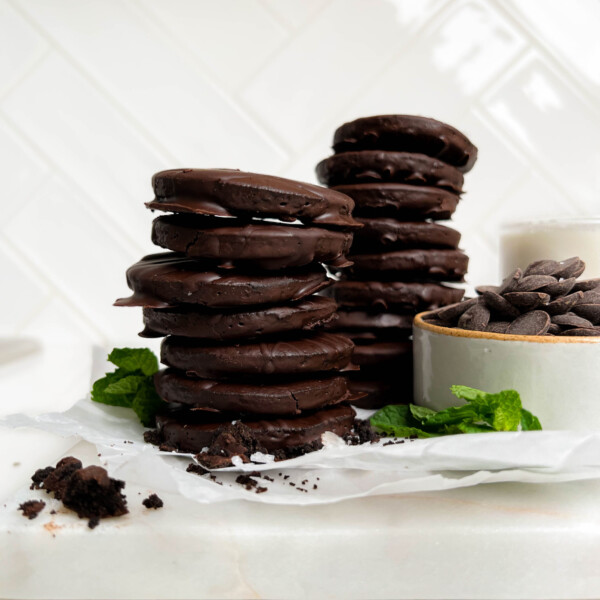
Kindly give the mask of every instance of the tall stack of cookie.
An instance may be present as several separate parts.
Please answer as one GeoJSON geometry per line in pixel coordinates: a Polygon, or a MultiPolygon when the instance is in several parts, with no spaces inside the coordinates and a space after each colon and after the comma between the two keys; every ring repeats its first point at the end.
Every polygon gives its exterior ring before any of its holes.
{"type": "Polygon", "coordinates": [[[364,407],[376,407],[391,403],[406,402],[412,400],[412,343],[410,338],[413,317],[417,312],[455,303],[461,299],[463,291],[441,282],[462,282],[467,269],[468,258],[458,247],[460,236],[458,232],[437,222],[451,217],[459,201],[463,183],[463,174],[471,169],[477,157],[477,149],[464,135],[449,125],[423,117],[400,115],[388,115],[362,118],[342,125],[334,134],[333,155],[317,164],[316,172],[320,182],[353,198],[356,205],[354,215],[364,227],[356,232],[350,258],[354,264],[327,293],[340,304],[339,317],[331,329],[345,332],[356,344],[353,361],[360,366],[360,371],[348,375],[352,391],[368,394],[357,404],[364,407]]]}
{"type": "MultiPolygon", "coordinates": [[[[153,220],[152,242],[171,251],[147,256],[128,270],[127,281],[134,294],[116,304],[143,307],[144,336],[166,336],[161,345],[161,360],[167,367],[155,376],[156,390],[171,409],[156,417],[160,441],[180,451],[199,452],[231,429],[231,422],[244,423],[245,442],[226,437],[239,455],[243,447],[290,453],[318,448],[322,432],[329,430],[341,435],[352,429],[354,412],[346,403],[351,398],[345,378],[338,372],[349,365],[354,344],[344,336],[315,329],[335,317],[336,305],[332,299],[314,295],[331,282],[322,264],[343,268],[357,223],[352,217],[353,200],[337,191],[275,177],[218,169],[187,169],[160,172],[153,177],[155,199],[147,204],[150,209],[174,213],[153,220]]],[[[221,448],[219,455],[231,454],[221,448]]]]}

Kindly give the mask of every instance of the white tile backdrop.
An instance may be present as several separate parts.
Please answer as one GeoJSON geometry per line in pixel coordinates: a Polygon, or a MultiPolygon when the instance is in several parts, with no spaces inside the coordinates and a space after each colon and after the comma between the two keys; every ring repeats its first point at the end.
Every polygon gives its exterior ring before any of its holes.
{"type": "Polygon", "coordinates": [[[30,334],[55,339],[109,344],[135,342],[141,319],[138,311],[111,307],[114,298],[126,294],[125,268],[152,248],[149,239],[151,216],[142,203],[151,198],[150,175],[160,169],[179,166],[219,166],[261,171],[312,181],[314,164],[328,154],[333,130],[344,121],[371,114],[392,112],[421,114],[445,120],[465,131],[480,148],[480,159],[466,181],[467,192],[454,219],[471,257],[470,283],[487,282],[497,277],[497,225],[510,219],[600,213],[600,1],[594,0],[149,0],[0,0],[0,161],[2,176],[0,235],[0,335],[30,334]]]}

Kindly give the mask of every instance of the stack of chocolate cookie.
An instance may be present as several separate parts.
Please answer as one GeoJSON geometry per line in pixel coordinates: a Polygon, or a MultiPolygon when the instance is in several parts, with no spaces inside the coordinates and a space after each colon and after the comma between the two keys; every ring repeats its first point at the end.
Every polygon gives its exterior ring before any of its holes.
{"type": "Polygon", "coordinates": [[[144,336],[163,336],[160,361],[168,367],[155,376],[156,390],[170,408],[156,418],[160,440],[180,451],[199,452],[231,427],[232,421],[245,424],[243,437],[254,439],[252,448],[290,453],[319,447],[322,432],[349,433],[355,412],[345,403],[351,398],[345,378],[338,373],[349,365],[354,344],[344,336],[315,329],[335,317],[336,301],[314,294],[331,283],[322,264],[337,268],[345,267],[354,229],[360,227],[351,215],[353,200],[339,192],[289,180],[231,170],[184,169],[160,172],[153,177],[155,199],[147,205],[150,209],[174,213],[153,220],[152,242],[171,251],[147,256],[127,271],[127,283],[134,293],[130,298],[117,301],[118,305],[143,306],[144,336]]]}
{"type": "Polygon", "coordinates": [[[360,371],[348,375],[352,391],[367,393],[358,406],[369,407],[412,401],[412,343],[410,339],[413,317],[417,312],[439,307],[459,301],[464,291],[441,282],[462,282],[467,269],[468,257],[458,249],[460,233],[435,221],[449,219],[455,210],[462,192],[463,174],[471,169],[476,159],[477,149],[465,136],[451,126],[428,118],[402,115],[388,115],[362,118],[343,125],[335,131],[333,147],[335,154],[319,163],[316,170],[320,182],[353,198],[356,206],[354,215],[364,227],[356,232],[350,258],[354,264],[327,293],[336,299],[340,307],[338,320],[330,327],[349,335],[356,344],[353,361],[360,366],[360,371]]]}

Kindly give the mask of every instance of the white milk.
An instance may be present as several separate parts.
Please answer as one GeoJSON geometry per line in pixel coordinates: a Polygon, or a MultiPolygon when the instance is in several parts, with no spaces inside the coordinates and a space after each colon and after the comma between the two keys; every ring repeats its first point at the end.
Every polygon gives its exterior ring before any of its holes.
{"type": "Polygon", "coordinates": [[[586,269],[582,277],[586,279],[600,277],[600,217],[597,218],[562,219],[543,221],[534,221],[527,223],[517,223],[504,226],[501,231],[500,248],[501,273],[503,277],[518,267],[523,269],[532,262],[543,259],[563,260],[577,255],[586,262],[586,269]]]}

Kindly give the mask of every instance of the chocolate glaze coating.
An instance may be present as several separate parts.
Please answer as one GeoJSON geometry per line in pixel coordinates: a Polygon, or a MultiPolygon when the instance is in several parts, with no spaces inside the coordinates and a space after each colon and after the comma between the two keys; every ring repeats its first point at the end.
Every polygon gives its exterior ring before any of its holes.
{"type": "Polygon", "coordinates": [[[355,406],[361,408],[369,409],[380,408],[389,404],[407,404],[412,402],[412,373],[407,373],[402,376],[399,373],[396,380],[385,380],[378,376],[369,375],[369,373],[359,373],[353,374],[348,378],[348,387],[352,394],[356,396],[363,394],[365,395],[361,398],[351,403],[355,406]]]}
{"type": "Polygon", "coordinates": [[[353,273],[368,273],[370,278],[372,272],[393,271],[395,277],[413,279],[423,278],[444,281],[462,281],[467,271],[469,257],[459,250],[446,250],[430,249],[424,250],[410,249],[376,254],[357,254],[350,257],[354,264],[352,268],[353,273]]]}
{"type": "Polygon", "coordinates": [[[381,115],[361,118],[344,124],[337,129],[334,135],[333,147],[336,152],[375,149],[422,153],[439,159],[454,166],[463,172],[468,172],[473,166],[477,158],[477,149],[466,136],[452,126],[430,118],[408,115],[381,115]]]}
{"type": "Polygon", "coordinates": [[[337,318],[326,325],[325,328],[329,330],[345,331],[362,330],[377,330],[377,335],[381,335],[386,330],[393,330],[396,335],[399,332],[411,333],[414,314],[398,314],[386,311],[376,313],[358,310],[350,310],[338,309],[337,318]]]}
{"type": "Polygon", "coordinates": [[[347,400],[349,396],[346,381],[343,377],[313,377],[309,379],[278,381],[271,382],[266,378],[265,383],[239,382],[226,382],[209,379],[188,378],[182,373],[173,369],[166,369],[158,372],[153,378],[159,396],[167,402],[181,404],[187,407],[211,411],[231,412],[247,414],[286,415],[294,415],[307,410],[312,410],[347,400]]]}
{"type": "Polygon", "coordinates": [[[229,266],[233,263],[245,264],[268,270],[275,270],[304,266],[314,262],[326,263],[338,267],[349,266],[344,254],[349,250],[352,240],[352,234],[320,228],[255,222],[248,224],[235,220],[213,219],[209,217],[197,217],[189,215],[171,215],[156,218],[153,223],[152,241],[157,245],[192,257],[219,260],[222,266],[229,266]]]}
{"type": "Polygon", "coordinates": [[[383,309],[394,307],[403,311],[414,313],[447,305],[460,301],[464,294],[463,290],[448,287],[437,283],[373,281],[361,281],[341,280],[323,292],[334,298],[340,306],[349,307],[376,307],[383,309]]]}
{"type": "Polygon", "coordinates": [[[193,304],[216,308],[223,308],[252,305],[273,304],[299,300],[328,286],[333,281],[328,278],[324,269],[319,265],[313,265],[307,268],[272,273],[220,269],[213,263],[190,258],[180,254],[167,252],[146,256],[127,270],[127,284],[134,292],[131,297],[117,300],[114,305],[123,306],[143,306],[157,308],[171,307],[181,303],[193,304]]]}
{"type": "Polygon", "coordinates": [[[169,366],[201,377],[222,379],[236,377],[240,374],[260,375],[313,373],[344,369],[350,362],[353,349],[353,342],[345,336],[322,332],[296,335],[285,339],[240,343],[233,345],[209,345],[187,338],[168,337],[163,340],[161,348],[161,362],[169,366]]]}
{"type": "MultiPolygon", "coordinates": [[[[355,415],[354,410],[348,406],[335,406],[310,413],[291,417],[275,419],[260,419],[243,417],[239,419],[248,427],[259,445],[270,451],[296,448],[319,441],[324,432],[331,431],[341,436],[351,431],[355,415]]],[[[157,425],[162,441],[183,451],[197,453],[210,444],[213,437],[231,423],[231,419],[225,419],[208,415],[202,411],[186,412],[179,414],[161,415],[157,416],[157,425]]]]}
{"type": "Polygon", "coordinates": [[[463,180],[463,174],[455,168],[441,161],[422,154],[415,154],[403,152],[394,152],[375,150],[366,150],[358,152],[347,152],[340,154],[335,154],[321,161],[316,168],[317,177],[320,182],[329,186],[375,182],[391,182],[402,183],[419,186],[434,186],[446,189],[459,194],[462,190],[463,180]]]}
{"type": "Polygon", "coordinates": [[[297,330],[309,330],[334,318],[337,303],[329,298],[319,297],[311,297],[296,303],[276,306],[258,307],[252,310],[205,311],[201,312],[194,308],[184,307],[160,309],[143,308],[144,322],[146,328],[142,335],[148,336],[175,335],[185,337],[221,341],[246,338],[297,330]]]}
{"type": "Polygon", "coordinates": [[[352,252],[363,253],[369,253],[379,250],[388,250],[408,248],[417,248],[426,249],[430,248],[457,249],[460,241],[461,235],[458,231],[436,223],[424,222],[403,222],[390,218],[357,218],[364,226],[355,233],[352,248],[352,252]]]}
{"type": "Polygon", "coordinates": [[[354,211],[354,216],[392,216],[396,218],[407,220],[421,220],[425,219],[442,220],[449,219],[455,211],[460,198],[455,194],[441,188],[418,186],[395,183],[365,183],[363,184],[341,185],[335,186],[335,189],[352,197],[357,205],[354,211]]]}
{"type": "Polygon", "coordinates": [[[163,211],[191,213],[216,216],[253,216],[272,217],[290,221],[297,219],[318,225],[354,228],[356,224],[351,216],[353,201],[339,192],[314,185],[273,176],[249,173],[228,169],[174,169],[156,173],[151,180],[156,198],[147,204],[149,208],[163,211]]]}
{"type": "Polygon", "coordinates": [[[392,369],[396,368],[403,368],[408,364],[412,365],[412,341],[379,341],[372,343],[361,344],[357,340],[352,359],[353,363],[362,367],[383,367],[392,369]]]}

